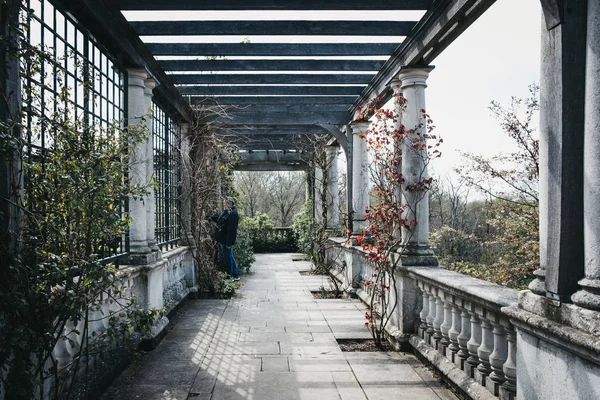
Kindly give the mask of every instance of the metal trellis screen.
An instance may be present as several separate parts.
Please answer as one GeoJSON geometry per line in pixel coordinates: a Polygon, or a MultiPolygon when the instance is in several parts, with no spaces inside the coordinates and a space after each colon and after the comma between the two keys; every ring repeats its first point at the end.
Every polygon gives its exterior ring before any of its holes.
{"type": "Polygon", "coordinates": [[[156,222],[155,236],[158,245],[162,250],[176,247],[180,238],[181,225],[180,208],[180,155],[179,151],[180,135],[178,124],[165,113],[157,104],[153,102],[153,137],[154,159],[154,171],[157,183],[157,187],[155,192],[156,206],[155,218],[156,222]]]}
{"type": "MultiPolygon", "coordinates": [[[[56,9],[49,0],[27,0],[24,4],[22,19],[26,26],[25,33],[27,42],[34,48],[38,49],[38,55],[22,67],[24,71],[23,88],[23,104],[26,115],[24,122],[27,134],[27,162],[46,163],[53,150],[53,127],[49,121],[59,115],[68,117],[77,128],[100,136],[113,126],[123,124],[127,118],[125,109],[126,95],[126,77],[123,71],[116,66],[110,56],[78,22],[56,9]]],[[[129,253],[129,234],[125,232],[117,240],[97,250],[99,257],[105,261],[110,261],[129,253]]],[[[126,201],[121,205],[121,213],[127,211],[128,205],[126,201]]]]}

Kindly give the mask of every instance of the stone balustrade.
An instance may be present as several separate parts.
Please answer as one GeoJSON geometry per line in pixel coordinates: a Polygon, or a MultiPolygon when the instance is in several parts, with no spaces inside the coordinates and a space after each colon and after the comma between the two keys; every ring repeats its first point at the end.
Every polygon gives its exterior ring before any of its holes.
{"type": "MultiPolygon", "coordinates": [[[[129,338],[134,343],[143,343],[145,348],[153,348],[162,336],[169,322],[167,314],[181,303],[193,289],[195,284],[194,267],[191,249],[187,247],[179,247],[166,253],[155,263],[141,266],[125,266],[120,269],[120,278],[115,284],[113,290],[102,294],[97,305],[89,309],[87,319],[87,328],[84,315],[76,324],[71,320],[66,321],[63,331],[64,339],[58,341],[53,352],[61,378],[68,377],[73,373],[75,361],[82,353],[84,349],[93,347],[92,354],[88,361],[88,366],[101,381],[104,375],[110,377],[114,369],[128,357],[127,352],[117,351],[119,345],[113,341],[105,334],[112,320],[125,318],[127,309],[131,306],[130,301],[134,295],[134,305],[142,310],[163,310],[155,320],[148,333],[143,338],[138,332],[129,338]],[[108,357],[95,357],[96,353],[113,351],[115,354],[108,357]]],[[[75,381],[85,373],[84,363],[80,361],[78,375],[75,381]]]]}
{"type": "MultiPolygon", "coordinates": [[[[397,296],[398,304],[396,314],[392,318],[392,326],[387,327],[389,336],[401,341],[408,342],[417,353],[437,368],[451,384],[455,385],[474,399],[496,398],[512,400],[516,398],[516,331],[507,314],[502,311],[502,307],[515,306],[518,301],[518,292],[514,290],[437,267],[403,267],[397,273],[397,292],[389,295],[397,296]]],[[[373,268],[364,251],[359,247],[348,245],[345,240],[337,238],[329,240],[328,260],[338,268],[342,263],[345,268],[336,277],[346,285],[347,290],[355,290],[362,299],[367,301],[370,288],[363,285],[362,281],[371,279],[373,268]]]]}
{"type": "Polygon", "coordinates": [[[422,306],[419,313],[420,319],[416,334],[410,340],[414,347],[430,346],[482,386],[487,388],[491,393],[504,399],[514,399],[516,394],[516,336],[515,329],[508,317],[502,311],[502,307],[514,305],[519,299],[516,291],[440,268],[422,267],[407,267],[402,272],[415,280],[422,296],[422,306]]]}

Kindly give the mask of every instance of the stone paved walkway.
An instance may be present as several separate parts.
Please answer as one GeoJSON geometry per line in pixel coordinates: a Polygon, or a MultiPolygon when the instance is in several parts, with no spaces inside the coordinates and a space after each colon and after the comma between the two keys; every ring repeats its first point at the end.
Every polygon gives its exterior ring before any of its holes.
{"type": "Polygon", "coordinates": [[[299,273],[310,268],[309,262],[293,261],[290,254],[276,255],[257,255],[252,274],[242,276],[242,288],[231,300],[190,300],[179,312],[177,322],[156,349],[139,357],[114,383],[102,399],[181,400],[185,399],[212,400],[289,400],[296,399],[343,400],[368,399],[447,400],[456,398],[450,391],[444,388],[414,356],[396,352],[341,352],[335,338],[367,338],[371,336],[364,326],[364,306],[359,300],[337,299],[315,300],[310,291],[329,286],[328,280],[323,277],[299,273]]]}

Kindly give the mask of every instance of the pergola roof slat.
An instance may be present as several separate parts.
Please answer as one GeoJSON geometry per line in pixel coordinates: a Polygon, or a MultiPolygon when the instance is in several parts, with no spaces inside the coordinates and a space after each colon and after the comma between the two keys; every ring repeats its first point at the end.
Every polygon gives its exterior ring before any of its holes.
{"type": "Polygon", "coordinates": [[[174,84],[366,84],[373,78],[375,74],[206,74],[202,75],[198,74],[174,74],[169,76],[174,84]]]}
{"type": "Polygon", "coordinates": [[[204,0],[109,0],[122,10],[362,10],[366,8],[374,10],[424,10],[429,8],[434,0],[381,0],[366,4],[364,0],[288,0],[284,1],[270,0],[228,0],[224,1],[204,0]]]}
{"type": "Polygon", "coordinates": [[[277,96],[230,96],[208,97],[201,97],[195,96],[191,98],[192,104],[221,105],[303,105],[338,105],[351,106],[356,97],[354,96],[287,96],[283,97],[277,96]]]}
{"type": "Polygon", "coordinates": [[[191,55],[210,56],[387,56],[391,55],[398,46],[398,43],[145,43],[149,50],[156,56],[187,56],[191,55]]]}
{"type": "Polygon", "coordinates": [[[186,36],[199,35],[275,35],[279,36],[298,35],[376,36],[407,36],[416,24],[416,21],[315,21],[297,20],[235,21],[229,20],[217,21],[211,20],[209,21],[136,21],[129,23],[139,35],[159,36],[164,35],[186,36]]]}
{"type": "Polygon", "coordinates": [[[298,60],[279,60],[275,59],[273,60],[162,60],[158,63],[166,70],[173,71],[246,71],[250,70],[255,71],[308,71],[377,71],[384,65],[384,61],[378,60],[314,60],[310,59],[298,60]]]}
{"type": "Polygon", "coordinates": [[[328,134],[328,131],[319,126],[309,125],[298,125],[268,126],[263,126],[245,125],[243,126],[220,126],[218,133],[222,135],[249,136],[279,136],[286,135],[284,136],[295,135],[321,135],[328,134]]]}
{"type": "Polygon", "coordinates": [[[245,112],[237,110],[229,112],[227,117],[223,117],[210,122],[214,124],[241,125],[295,125],[299,124],[304,125],[339,125],[347,123],[350,119],[349,113],[345,111],[321,111],[299,112],[276,112],[261,114],[254,112],[245,112]]]}
{"type": "Polygon", "coordinates": [[[358,96],[363,90],[364,86],[180,86],[179,91],[184,95],[211,95],[216,96],[221,95],[225,96],[240,95],[246,95],[250,96],[261,95],[301,95],[308,96],[331,95],[349,95],[358,96]]]}

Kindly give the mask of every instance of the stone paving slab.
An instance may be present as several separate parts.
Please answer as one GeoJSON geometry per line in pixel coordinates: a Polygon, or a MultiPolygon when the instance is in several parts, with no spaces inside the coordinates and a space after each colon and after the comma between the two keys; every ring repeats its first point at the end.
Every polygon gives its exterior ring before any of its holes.
{"type": "Polygon", "coordinates": [[[102,399],[188,400],[373,400],[377,399],[456,400],[455,396],[434,378],[430,371],[410,354],[391,352],[363,353],[343,353],[335,339],[370,339],[370,332],[364,325],[365,306],[356,299],[315,299],[310,292],[330,285],[326,277],[302,274],[298,271],[308,271],[312,268],[308,261],[292,261],[291,254],[257,255],[254,273],[242,276],[242,286],[234,298],[227,300],[190,300],[179,311],[169,332],[154,351],[141,354],[114,382],[102,399]]]}

